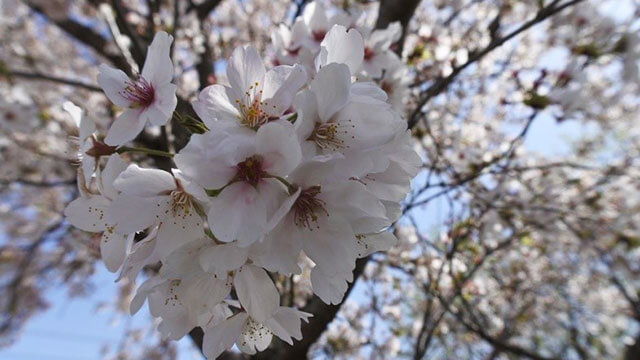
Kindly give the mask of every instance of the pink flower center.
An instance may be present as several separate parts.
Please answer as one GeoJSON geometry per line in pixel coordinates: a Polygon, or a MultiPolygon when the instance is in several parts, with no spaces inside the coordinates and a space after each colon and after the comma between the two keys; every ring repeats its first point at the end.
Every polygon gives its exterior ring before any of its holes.
{"type": "Polygon", "coordinates": [[[263,161],[261,157],[257,155],[254,155],[237,164],[236,167],[237,170],[235,178],[236,181],[242,181],[247,183],[255,188],[259,183],[267,174],[263,168],[263,161]]]}
{"type": "Polygon", "coordinates": [[[313,186],[306,189],[302,190],[299,196],[293,206],[294,222],[297,226],[308,228],[311,231],[313,231],[313,223],[316,223],[314,228],[320,228],[317,224],[318,218],[318,213],[323,213],[328,216],[330,216],[326,209],[326,203],[317,197],[321,192],[321,186],[313,186]]]}
{"type": "Polygon", "coordinates": [[[140,107],[145,108],[149,106],[153,103],[155,96],[155,91],[153,87],[147,80],[140,76],[137,80],[129,80],[126,82],[126,86],[124,90],[120,92],[122,96],[131,102],[131,107],[136,108],[140,107]]]}
{"type": "Polygon", "coordinates": [[[297,56],[300,50],[300,47],[295,47],[297,48],[287,48],[286,50],[289,54],[293,56],[297,56]]]}
{"type": "Polygon", "coordinates": [[[375,54],[375,52],[368,46],[364,48],[364,60],[367,61],[371,60],[375,54]]]}
{"type": "Polygon", "coordinates": [[[322,42],[326,35],[326,31],[324,30],[316,30],[311,32],[314,40],[317,42],[322,42]]]}

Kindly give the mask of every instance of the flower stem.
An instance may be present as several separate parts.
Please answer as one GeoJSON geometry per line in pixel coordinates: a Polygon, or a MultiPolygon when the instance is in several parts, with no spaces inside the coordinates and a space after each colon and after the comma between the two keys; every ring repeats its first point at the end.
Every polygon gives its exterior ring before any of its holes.
{"type": "Polygon", "coordinates": [[[288,182],[287,180],[282,177],[278,176],[272,176],[270,177],[274,178],[280,182],[287,187],[287,189],[290,195],[296,192],[297,190],[297,186],[288,182]]]}
{"type": "Polygon", "coordinates": [[[167,157],[171,158],[175,155],[174,154],[167,152],[159,150],[145,148],[135,147],[128,147],[124,146],[117,149],[117,153],[122,154],[122,153],[131,152],[137,152],[144,153],[155,156],[167,157]]]}

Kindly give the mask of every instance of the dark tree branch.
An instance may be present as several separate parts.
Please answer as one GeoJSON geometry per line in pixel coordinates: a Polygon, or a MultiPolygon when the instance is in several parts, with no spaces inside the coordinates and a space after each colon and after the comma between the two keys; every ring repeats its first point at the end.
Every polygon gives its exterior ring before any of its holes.
{"type": "Polygon", "coordinates": [[[395,50],[398,55],[402,54],[404,44],[404,40],[407,34],[408,29],[408,25],[416,9],[420,2],[420,0],[381,0],[379,9],[378,18],[376,22],[376,29],[382,29],[386,28],[393,22],[399,21],[402,26],[402,33],[395,50]]]}
{"type": "Polygon", "coordinates": [[[31,73],[20,71],[12,71],[10,70],[5,73],[10,77],[15,77],[28,80],[39,80],[53,82],[61,84],[66,85],[82,88],[91,91],[101,92],[102,90],[97,86],[85,83],[80,81],[69,79],[52,76],[38,73],[31,73]]]}
{"type": "Polygon", "coordinates": [[[211,13],[220,4],[222,0],[211,0],[203,2],[199,5],[191,5],[187,10],[187,12],[194,10],[195,11],[200,22],[200,28],[201,32],[205,37],[204,44],[204,51],[201,56],[200,62],[196,66],[201,90],[209,85],[211,76],[214,72],[213,66],[214,58],[213,50],[209,44],[209,31],[206,26],[205,22],[211,13]]]}
{"type": "Polygon", "coordinates": [[[44,181],[35,181],[27,179],[0,179],[0,185],[5,185],[18,184],[27,186],[38,187],[43,187],[45,188],[50,187],[67,186],[76,185],[76,178],[68,180],[44,181]]]}
{"type": "Polygon", "coordinates": [[[200,24],[201,32],[205,34],[204,47],[204,51],[201,55],[201,58],[199,62],[196,66],[196,69],[198,73],[199,85],[200,90],[201,90],[208,86],[210,82],[210,76],[214,73],[213,64],[214,61],[213,52],[209,43],[209,38],[208,34],[209,32],[206,27],[204,19],[200,19],[200,24]]]}
{"type": "Polygon", "coordinates": [[[517,356],[534,360],[558,360],[556,357],[547,357],[521,347],[509,343],[491,335],[482,328],[471,324],[463,317],[460,311],[453,309],[447,301],[440,296],[437,296],[441,304],[446,310],[448,312],[455,316],[461,324],[471,332],[475,334],[491,345],[496,349],[502,352],[507,352],[517,356]]]}
{"type": "Polygon", "coordinates": [[[112,0],[112,7],[114,10],[116,17],[116,22],[121,32],[131,39],[132,49],[132,55],[134,60],[137,64],[141,70],[145,60],[145,46],[137,34],[133,30],[129,24],[126,19],[126,11],[120,3],[120,0],[112,0]]]}
{"type": "Polygon", "coordinates": [[[408,127],[411,129],[416,125],[422,113],[422,109],[431,99],[445,90],[455,79],[462,71],[472,64],[478,61],[495,49],[501,46],[521,33],[551,17],[568,7],[572,6],[585,0],[572,0],[558,6],[558,1],[554,1],[549,5],[539,10],[534,18],[526,22],[510,33],[505,36],[492,38],[491,42],[483,50],[472,52],[467,62],[454,68],[452,72],[446,77],[437,79],[423,94],[416,107],[409,118],[408,127]]]}
{"type": "MultiPolygon", "coordinates": [[[[329,324],[334,319],[343,304],[333,305],[326,305],[318,296],[313,296],[301,310],[313,314],[308,323],[303,323],[302,328],[302,340],[295,342],[292,347],[283,342],[278,340],[273,347],[261,353],[257,354],[251,358],[263,360],[273,359],[286,360],[293,360],[306,359],[310,348],[324,332],[329,324]]],[[[365,268],[369,258],[358,259],[354,271],[354,281],[350,283],[344,297],[345,300],[353,288],[356,279],[361,275],[365,268]]]]}
{"type": "Polygon", "coordinates": [[[27,1],[27,5],[34,11],[40,14],[76,40],[95,51],[99,55],[109,60],[113,65],[122,70],[129,75],[133,73],[131,67],[127,61],[122,55],[111,53],[107,50],[110,44],[110,41],[92,29],[69,18],[55,19],[51,17],[40,7],[27,1]]]}
{"type": "Polygon", "coordinates": [[[202,20],[208,17],[211,12],[220,4],[222,0],[207,0],[202,3],[198,5],[191,5],[187,10],[187,12],[194,10],[197,14],[198,18],[202,20]]]}

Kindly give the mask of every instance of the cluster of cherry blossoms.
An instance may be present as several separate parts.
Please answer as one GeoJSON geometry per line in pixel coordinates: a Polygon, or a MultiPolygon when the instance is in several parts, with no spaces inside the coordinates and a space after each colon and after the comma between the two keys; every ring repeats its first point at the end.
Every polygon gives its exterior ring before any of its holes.
{"type": "MultiPolygon", "coordinates": [[[[280,305],[280,295],[269,274],[288,276],[302,273],[301,264],[311,260],[310,282],[314,293],[327,304],[340,304],[352,278],[355,261],[376,251],[389,249],[397,240],[389,228],[401,214],[400,203],[409,191],[409,182],[423,163],[413,148],[405,120],[399,115],[379,80],[398,72],[402,64],[390,48],[401,32],[396,24],[385,30],[364,34],[331,21],[320,6],[312,2],[291,29],[282,26],[274,36],[280,65],[267,70],[257,50],[250,46],[236,48],[226,66],[228,85],[214,84],[202,90],[191,105],[204,125],[175,156],[172,172],[130,164],[122,154],[136,149],[124,145],[137,137],[147,125],[163,126],[173,117],[177,102],[170,51],[173,38],[164,32],[156,33],[140,76],[129,78],[124,72],[102,65],[97,81],[109,99],[123,110],[101,141],[89,116],[81,118],[78,109],[68,109],[78,117],[81,164],[79,171],[80,196],[64,210],[69,223],[83,230],[102,234],[100,250],[107,269],[133,282],[145,266],[161,263],[160,271],[148,275],[131,302],[131,312],[136,313],[147,300],[151,314],[160,319],[158,330],[166,337],[177,340],[199,325],[204,331],[204,354],[211,360],[235,345],[248,355],[268,348],[273,334],[291,344],[293,339],[301,339],[301,322],[314,315],[280,305]]],[[[162,151],[147,149],[151,155],[162,151]]]]}

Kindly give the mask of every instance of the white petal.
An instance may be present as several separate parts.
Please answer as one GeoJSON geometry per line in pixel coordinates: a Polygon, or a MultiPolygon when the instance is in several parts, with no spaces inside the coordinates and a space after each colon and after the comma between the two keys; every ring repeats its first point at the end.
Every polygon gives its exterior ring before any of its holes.
{"type": "Polygon", "coordinates": [[[194,109],[198,115],[208,127],[215,127],[214,122],[226,122],[230,124],[237,124],[240,115],[233,101],[228,94],[228,88],[218,84],[205,87],[198,96],[198,99],[192,103],[194,109]]]}
{"type": "Polygon", "coordinates": [[[268,347],[272,339],[272,333],[264,324],[257,322],[250,318],[249,318],[245,324],[241,333],[236,342],[237,347],[245,354],[253,355],[258,351],[263,351],[268,347]]]}
{"type": "Polygon", "coordinates": [[[209,273],[202,273],[181,283],[181,287],[185,287],[184,292],[184,298],[188,311],[197,314],[201,312],[205,309],[209,311],[213,310],[214,306],[222,302],[226,296],[231,292],[231,281],[228,281],[227,277],[222,278],[218,278],[209,273]]]}
{"type": "Polygon", "coordinates": [[[340,209],[348,219],[356,219],[362,217],[384,217],[385,213],[384,207],[375,196],[370,193],[363,184],[357,181],[349,181],[339,184],[333,184],[324,188],[324,199],[335,208],[340,209]]]}
{"type": "Polygon", "coordinates": [[[268,222],[265,230],[268,232],[275,228],[289,212],[291,208],[297,199],[301,191],[299,186],[293,195],[287,196],[285,200],[281,204],[271,217],[268,222]]]}
{"type": "Polygon", "coordinates": [[[317,156],[312,159],[301,164],[289,177],[292,182],[305,188],[323,184],[325,180],[331,173],[336,164],[336,156],[327,155],[325,156],[317,156]]]}
{"type": "Polygon", "coordinates": [[[230,242],[237,239],[240,246],[247,246],[263,237],[267,223],[266,205],[263,198],[254,188],[247,184],[242,182],[238,182],[231,185],[226,188],[216,197],[211,199],[211,207],[208,213],[208,220],[211,230],[218,240],[225,242],[230,242]]]}
{"type": "Polygon", "coordinates": [[[300,340],[302,339],[301,326],[301,319],[308,323],[308,318],[312,316],[312,314],[299,311],[297,309],[290,307],[279,307],[279,308],[272,318],[268,319],[265,324],[274,334],[284,341],[291,345],[293,344],[292,339],[300,340]]]}
{"type": "Polygon", "coordinates": [[[114,198],[105,215],[107,222],[111,224],[115,224],[115,231],[124,234],[128,234],[140,231],[150,227],[158,221],[160,213],[159,209],[165,197],[145,198],[121,194],[114,198]]]}
{"type": "Polygon", "coordinates": [[[250,256],[254,263],[270,271],[285,274],[299,274],[301,270],[298,264],[298,256],[302,248],[302,244],[298,237],[300,233],[296,229],[292,219],[288,218],[268,234],[263,241],[254,243],[250,248],[251,254],[250,256]]]}
{"type": "Polygon", "coordinates": [[[322,30],[326,31],[328,29],[329,23],[326,15],[324,6],[319,2],[313,1],[305,7],[304,11],[302,16],[306,25],[313,31],[322,30]]]}
{"type": "Polygon", "coordinates": [[[206,357],[211,360],[215,359],[225,351],[231,349],[231,348],[240,335],[248,318],[248,313],[242,312],[231,317],[216,325],[204,329],[203,348],[203,352],[206,357]]]}
{"type": "Polygon", "coordinates": [[[369,99],[375,101],[379,101],[383,102],[387,101],[388,96],[385,91],[381,89],[378,85],[372,82],[358,82],[353,84],[352,83],[350,90],[352,97],[355,97],[354,101],[363,102],[369,99]]]}
{"type": "Polygon", "coordinates": [[[227,66],[227,76],[231,86],[237,99],[244,99],[247,91],[256,87],[256,83],[260,86],[266,71],[261,58],[256,49],[252,46],[238,47],[233,51],[227,66]]]}
{"type": "Polygon", "coordinates": [[[342,134],[342,138],[349,144],[351,150],[365,149],[380,146],[392,140],[393,136],[400,127],[405,126],[405,122],[401,121],[399,117],[396,117],[393,111],[387,103],[378,102],[378,104],[362,104],[351,102],[342,108],[334,117],[335,121],[341,124],[349,132],[342,134]]]}
{"type": "Polygon", "coordinates": [[[109,199],[113,199],[119,192],[112,186],[115,180],[120,174],[123,171],[127,168],[128,164],[121,158],[119,154],[112,154],[108,159],[104,169],[100,173],[98,185],[102,194],[109,199]]]}
{"type": "Polygon", "coordinates": [[[151,291],[157,286],[161,284],[164,280],[158,276],[154,276],[146,280],[141,286],[137,288],[136,293],[130,304],[130,315],[137,313],[144,303],[148,296],[151,291]]]}
{"type": "Polygon", "coordinates": [[[142,168],[135,164],[131,164],[119,176],[114,183],[114,188],[128,195],[143,197],[154,197],[160,195],[168,195],[168,193],[176,188],[176,183],[171,173],[157,169],[142,168]]]}
{"type": "Polygon", "coordinates": [[[323,270],[317,266],[312,269],[310,278],[311,280],[313,291],[321,300],[327,304],[337,305],[341,302],[348,287],[348,282],[352,280],[353,277],[351,272],[341,274],[337,274],[330,276],[325,274],[323,270]]]}
{"type": "Polygon", "coordinates": [[[246,311],[250,314],[252,318],[259,322],[263,322],[274,314],[279,305],[279,294],[275,286],[269,276],[264,269],[251,265],[245,265],[236,272],[234,279],[234,286],[238,295],[238,299],[246,311]]]}
{"type": "Polygon", "coordinates": [[[88,116],[86,116],[81,119],[79,129],[79,137],[81,141],[90,137],[96,130],[96,126],[94,120],[88,116]]]}
{"type": "Polygon", "coordinates": [[[158,260],[151,257],[155,246],[155,239],[156,229],[154,228],[145,238],[133,244],[131,252],[126,256],[119,273],[118,277],[116,281],[126,278],[133,283],[137,275],[146,264],[156,261],[158,260]]]}
{"type": "Polygon", "coordinates": [[[100,232],[106,230],[106,216],[107,210],[110,204],[109,200],[101,196],[91,196],[87,197],[80,197],[71,202],[65,209],[64,213],[67,221],[77,228],[85,231],[94,232],[100,232]]]}
{"type": "Polygon", "coordinates": [[[171,199],[166,199],[166,206],[162,206],[167,213],[163,220],[158,224],[158,233],[156,239],[156,247],[153,254],[160,259],[164,259],[172,252],[178,248],[188,243],[203,237],[204,235],[203,220],[192,207],[185,208],[179,208],[174,211],[171,206],[171,199]]]}
{"type": "Polygon", "coordinates": [[[285,176],[295,169],[302,159],[302,155],[299,143],[293,127],[291,124],[284,122],[271,122],[262,126],[258,131],[256,140],[257,146],[257,151],[264,159],[263,167],[270,175],[285,176]]]}
{"type": "Polygon", "coordinates": [[[317,100],[314,92],[307,89],[298,93],[294,101],[294,107],[297,112],[297,118],[294,124],[299,141],[303,142],[311,135],[318,118],[317,100]]]}
{"type": "Polygon", "coordinates": [[[79,137],[81,140],[92,134],[95,130],[95,124],[92,120],[90,125],[88,122],[83,124],[82,108],[81,108],[70,101],[65,101],[62,106],[63,110],[69,113],[69,114],[78,128],[79,130],[79,137]]]}
{"type": "Polygon", "coordinates": [[[365,257],[377,251],[385,251],[397,244],[398,240],[392,232],[388,231],[383,231],[383,232],[372,234],[360,235],[357,242],[359,249],[358,257],[365,257]]]}
{"type": "Polygon", "coordinates": [[[190,140],[186,147],[181,150],[174,158],[174,160],[181,171],[202,186],[208,189],[218,189],[226,185],[235,175],[237,171],[235,165],[245,158],[238,159],[246,153],[255,151],[254,148],[248,150],[244,148],[250,148],[254,145],[244,141],[223,131],[215,132],[211,131],[201,135],[192,135],[190,140]]]}
{"type": "Polygon", "coordinates": [[[401,23],[397,21],[390,24],[386,29],[378,30],[374,30],[371,35],[368,41],[372,47],[378,49],[387,50],[392,44],[400,39],[402,32],[402,28],[401,23]]]}
{"type": "Polygon", "coordinates": [[[293,66],[288,66],[284,65],[273,68],[267,72],[265,76],[262,96],[263,108],[271,117],[280,117],[292,104],[294,97],[297,92],[307,81],[307,76],[303,66],[297,64],[293,66]]]}
{"type": "MultiPolygon", "coordinates": [[[[85,186],[89,187],[90,184],[93,177],[94,172],[99,171],[96,167],[96,161],[94,157],[84,154],[83,153],[81,164],[83,173],[85,176],[85,186]]],[[[81,151],[86,152],[84,148],[81,151]]]]}
{"type": "Polygon", "coordinates": [[[175,94],[177,87],[176,85],[169,83],[155,90],[155,95],[153,103],[144,110],[143,117],[150,123],[155,126],[161,126],[166,124],[172,117],[177,104],[177,98],[175,94]]]}
{"type": "Polygon", "coordinates": [[[350,29],[348,32],[346,27],[339,25],[334,25],[325,37],[321,44],[322,49],[318,57],[319,63],[322,67],[332,63],[339,63],[346,64],[349,68],[352,75],[358,72],[361,66],[364,56],[364,42],[361,34],[356,29],[350,29]]]}
{"type": "Polygon", "coordinates": [[[317,109],[320,119],[324,122],[328,121],[335,113],[345,106],[348,101],[351,83],[349,71],[348,67],[343,64],[330,64],[322,68],[311,83],[310,88],[315,94],[317,101],[317,109]]]}
{"type": "Polygon", "coordinates": [[[168,279],[180,279],[192,276],[202,272],[202,270],[198,262],[194,261],[194,258],[198,257],[200,253],[211,245],[212,241],[208,239],[197,239],[177,249],[167,256],[159,272],[162,277],[168,279]]]}
{"type": "Polygon", "coordinates": [[[160,32],[156,33],[152,42],[148,49],[142,72],[142,77],[156,86],[165,84],[171,82],[173,75],[173,65],[171,61],[170,54],[171,44],[173,40],[172,36],[161,30],[160,32]]]}
{"type": "Polygon", "coordinates": [[[209,198],[204,189],[198,184],[179,170],[174,168],[172,171],[174,177],[180,185],[186,192],[194,197],[198,200],[202,202],[208,202],[209,198]]]}
{"type": "Polygon", "coordinates": [[[128,236],[115,233],[112,227],[108,227],[103,233],[100,244],[100,248],[101,256],[105,265],[110,272],[116,272],[124,260],[129,242],[127,239],[129,238],[133,241],[133,234],[128,236]]]}
{"type": "Polygon", "coordinates": [[[190,330],[194,328],[196,324],[187,316],[185,308],[181,308],[179,312],[170,316],[166,316],[161,318],[162,319],[158,325],[157,329],[163,339],[168,339],[176,341],[185,336],[190,330]]]}
{"type": "Polygon", "coordinates": [[[306,235],[303,239],[303,248],[306,254],[320,267],[329,275],[333,276],[333,274],[351,272],[355,264],[355,260],[357,256],[357,251],[355,243],[355,236],[349,224],[343,219],[337,218],[336,214],[331,214],[329,222],[326,216],[321,217],[317,228],[312,231],[305,231],[306,235]]]}
{"type": "Polygon", "coordinates": [[[118,117],[113,123],[107,133],[107,135],[104,140],[107,145],[118,146],[135,139],[138,134],[142,131],[145,125],[145,119],[140,116],[141,112],[141,109],[128,109],[118,116],[118,117]]]}
{"type": "Polygon", "coordinates": [[[123,71],[112,68],[102,63],[99,68],[99,73],[97,78],[97,82],[111,102],[120,107],[129,107],[131,102],[122,95],[126,86],[126,82],[130,80],[123,71]]]}
{"type": "Polygon", "coordinates": [[[243,248],[239,247],[234,243],[229,243],[208,247],[202,250],[199,255],[199,260],[202,267],[205,271],[211,271],[213,268],[218,273],[237,269],[244,265],[248,256],[248,248],[243,248]]]}

